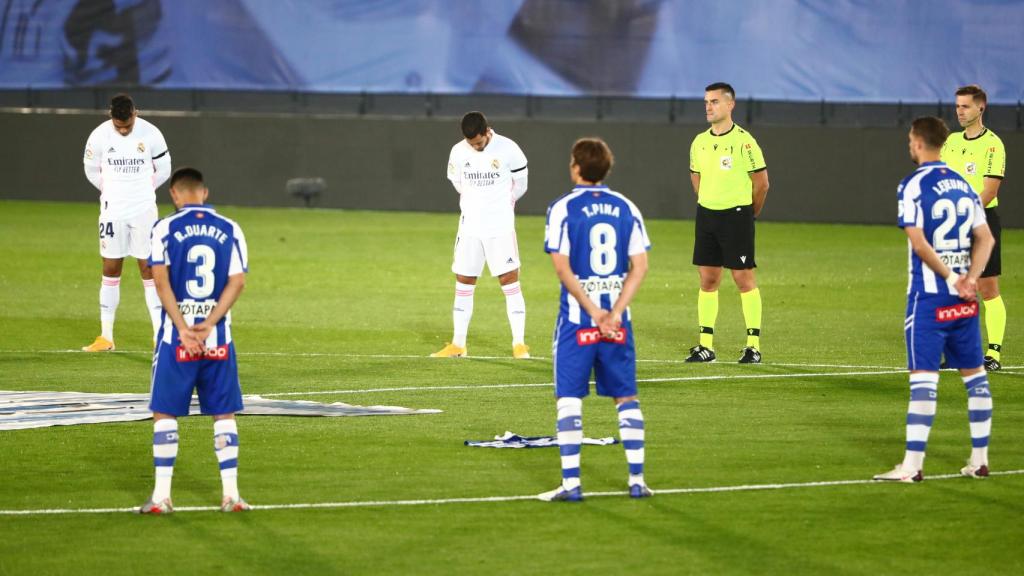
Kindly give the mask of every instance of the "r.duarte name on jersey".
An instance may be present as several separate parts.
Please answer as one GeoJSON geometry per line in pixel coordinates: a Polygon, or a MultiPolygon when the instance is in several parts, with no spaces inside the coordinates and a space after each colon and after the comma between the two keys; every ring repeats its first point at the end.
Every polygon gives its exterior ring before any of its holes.
{"type": "Polygon", "coordinates": [[[184,230],[174,231],[175,239],[179,242],[183,242],[186,238],[196,236],[207,236],[216,239],[219,243],[224,244],[228,238],[226,233],[214,226],[203,224],[194,224],[190,225],[185,225],[184,230]]]}
{"type": "Polygon", "coordinates": [[[108,165],[113,166],[140,166],[146,164],[146,160],[142,158],[111,158],[106,158],[108,165]]]}
{"type": "Polygon", "coordinates": [[[605,203],[593,203],[588,206],[586,205],[582,207],[582,211],[585,213],[587,217],[592,217],[596,215],[607,215],[615,217],[620,217],[620,208],[616,205],[605,203]]]}

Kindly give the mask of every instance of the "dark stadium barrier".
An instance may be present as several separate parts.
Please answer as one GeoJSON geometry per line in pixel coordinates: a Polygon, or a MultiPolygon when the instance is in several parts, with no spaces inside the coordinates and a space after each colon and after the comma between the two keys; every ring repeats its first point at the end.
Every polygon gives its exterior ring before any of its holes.
{"type": "MultiPolygon", "coordinates": [[[[144,115],[164,132],[175,166],[194,165],[204,171],[218,204],[264,206],[303,206],[303,201],[287,194],[286,181],[299,177],[322,177],[330,186],[314,205],[327,208],[458,212],[458,197],[444,176],[450,147],[461,138],[456,117],[399,117],[272,113],[186,112],[149,113],[144,115]]],[[[906,145],[906,127],[779,126],[755,124],[749,127],[765,151],[772,186],[762,219],[784,221],[893,224],[896,217],[895,186],[911,168],[906,145]]],[[[496,131],[517,140],[529,158],[530,189],[517,208],[520,214],[543,214],[548,203],[570,188],[568,173],[569,148],[577,137],[597,135],[609,142],[617,160],[608,184],[629,194],[649,218],[693,218],[695,202],[688,175],[688,148],[693,137],[705,124],[581,119],[491,118],[496,131]]],[[[7,110],[0,113],[0,133],[15,136],[3,139],[0,151],[6,179],[0,190],[0,198],[92,202],[98,195],[82,174],[81,156],[88,133],[105,118],[100,111],[7,110]]],[[[1015,164],[1024,161],[1024,132],[999,131],[1007,148],[1008,176],[1002,191],[1002,218],[1006,227],[1024,227],[1024,212],[1016,207],[1015,164]]],[[[744,113],[739,106],[736,117],[742,124],[744,113]]],[[[161,201],[167,201],[166,190],[160,190],[161,201]]]]}

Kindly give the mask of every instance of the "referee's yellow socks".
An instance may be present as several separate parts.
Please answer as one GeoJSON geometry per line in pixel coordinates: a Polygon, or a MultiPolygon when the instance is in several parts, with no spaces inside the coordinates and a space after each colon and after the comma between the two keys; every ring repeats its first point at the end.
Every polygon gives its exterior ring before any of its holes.
{"type": "Polygon", "coordinates": [[[744,318],[747,330],[747,341],[746,346],[760,349],[760,333],[762,317],[762,299],[758,288],[753,289],[753,290],[740,294],[744,318]]]}
{"type": "Polygon", "coordinates": [[[999,361],[1000,357],[1006,322],[1006,311],[1002,296],[998,296],[989,300],[984,300],[985,318],[985,322],[989,346],[985,354],[999,361]]]}
{"type": "Polygon", "coordinates": [[[713,338],[714,330],[719,308],[718,291],[704,292],[706,291],[700,290],[698,298],[699,345],[713,350],[713,338]]]}

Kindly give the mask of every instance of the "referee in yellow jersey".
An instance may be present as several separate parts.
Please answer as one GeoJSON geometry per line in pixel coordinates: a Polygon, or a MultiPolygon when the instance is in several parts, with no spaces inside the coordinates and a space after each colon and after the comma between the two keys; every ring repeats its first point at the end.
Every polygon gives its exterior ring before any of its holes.
{"type": "Polygon", "coordinates": [[[987,94],[976,84],[960,87],[956,92],[956,112],[959,123],[965,130],[950,135],[941,152],[941,160],[961,174],[978,194],[985,209],[987,221],[996,242],[987,265],[978,282],[978,291],[983,299],[988,346],[984,358],[984,366],[987,371],[995,371],[1001,369],[1001,354],[1006,321],[1006,309],[1000,294],[998,279],[1001,273],[1001,225],[997,210],[999,189],[1005,174],[1006,153],[1001,138],[983,125],[983,116],[987,103],[987,94]]]}
{"type": "Polygon", "coordinates": [[[729,269],[739,290],[748,338],[738,363],[761,363],[760,340],[762,305],[755,275],[755,220],[763,208],[769,184],[765,161],[761,149],[751,134],[733,122],[732,113],[735,106],[735,91],[728,83],[715,83],[706,87],[704,100],[707,119],[711,127],[694,138],[690,150],[690,175],[698,204],[696,217],[693,262],[698,268],[700,279],[698,305],[699,343],[689,351],[687,362],[714,362],[716,358],[713,345],[714,329],[718,311],[718,293],[723,267],[729,269]]]}

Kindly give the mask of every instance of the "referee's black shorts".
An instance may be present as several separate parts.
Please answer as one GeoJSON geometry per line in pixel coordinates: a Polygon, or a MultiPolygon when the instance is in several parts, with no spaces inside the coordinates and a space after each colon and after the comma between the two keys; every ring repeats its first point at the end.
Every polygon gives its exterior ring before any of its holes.
{"type": "Polygon", "coordinates": [[[740,206],[723,210],[711,210],[698,204],[696,217],[694,250],[692,264],[699,266],[725,267],[731,269],[751,269],[756,267],[755,258],[755,235],[752,205],[740,206]]]}
{"type": "Polygon", "coordinates": [[[989,227],[995,239],[995,244],[988,262],[980,277],[997,277],[1001,275],[1001,242],[1000,238],[1001,232],[1001,224],[998,213],[995,207],[985,209],[986,219],[989,227]]]}

